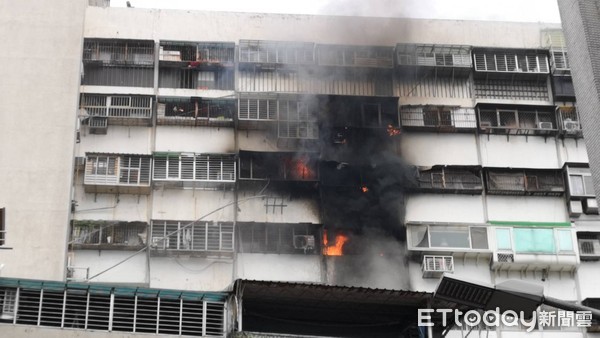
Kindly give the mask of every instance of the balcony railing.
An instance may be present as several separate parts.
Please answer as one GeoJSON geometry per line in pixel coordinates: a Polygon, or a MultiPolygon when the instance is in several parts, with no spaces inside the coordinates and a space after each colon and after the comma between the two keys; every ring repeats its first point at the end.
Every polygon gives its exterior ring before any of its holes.
{"type": "Polygon", "coordinates": [[[550,111],[536,110],[529,110],[490,108],[483,107],[479,109],[479,125],[480,131],[485,133],[506,134],[533,135],[551,135],[558,132],[556,121],[555,113],[550,111]]]}
{"type": "Polygon", "coordinates": [[[529,195],[552,196],[561,196],[565,191],[563,176],[561,170],[515,170],[493,169],[486,169],[486,184],[488,194],[505,195],[529,195]]]}
{"type": "Polygon", "coordinates": [[[402,106],[400,110],[401,123],[403,128],[412,129],[432,130],[452,132],[459,131],[474,131],[477,126],[475,110],[471,108],[450,107],[438,106],[402,106]]]}
{"type": "Polygon", "coordinates": [[[369,46],[350,46],[328,45],[317,45],[317,55],[318,65],[325,66],[338,66],[349,67],[372,68],[379,68],[388,69],[393,67],[393,48],[389,47],[369,46]]]}
{"type": "Polygon", "coordinates": [[[148,96],[105,95],[86,94],[82,94],[80,101],[80,108],[85,116],[102,117],[108,117],[109,124],[137,125],[136,120],[143,124],[149,124],[152,116],[152,97],[148,96]]]}
{"type": "Polygon", "coordinates": [[[314,43],[289,42],[281,41],[249,40],[240,40],[239,47],[239,58],[240,66],[251,65],[270,68],[275,67],[303,65],[315,65],[314,48],[314,43]]]}
{"type": "Polygon", "coordinates": [[[124,249],[131,250],[142,247],[146,245],[147,231],[147,223],[141,222],[80,221],[74,221],[72,226],[71,235],[71,243],[75,249],[102,249],[113,250],[124,249]]]}
{"type": "Polygon", "coordinates": [[[398,44],[396,47],[397,65],[402,66],[442,67],[447,67],[466,68],[470,69],[472,65],[471,54],[471,46],[443,45],[405,44],[398,44]]]}
{"type": "Polygon", "coordinates": [[[200,126],[233,126],[233,119],[236,109],[236,105],[235,101],[229,100],[194,99],[190,100],[177,100],[159,99],[157,110],[157,124],[162,125],[177,125],[200,126]]]}
{"type": "Polygon", "coordinates": [[[231,253],[234,249],[234,227],[232,223],[197,222],[179,221],[152,221],[152,236],[151,247],[155,250],[182,251],[213,252],[226,252],[231,253]]]}
{"type": "Polygon", "coordinates": [[[151,67],[154,65],[154,42],[150,40],[129,40],[107,39],[85,39],[84,43],[83,60],[84,63],[96,63],[105,66],[122,66],[151,67]]]}
{"type": "Polygon", "coordinates": [[[235,51],[235,44],[224,42],[188,42],[160,41],[159,59],[161,65],[194,68],[198,67],[223,66],[228,67],[233,66],[235,51]]]}

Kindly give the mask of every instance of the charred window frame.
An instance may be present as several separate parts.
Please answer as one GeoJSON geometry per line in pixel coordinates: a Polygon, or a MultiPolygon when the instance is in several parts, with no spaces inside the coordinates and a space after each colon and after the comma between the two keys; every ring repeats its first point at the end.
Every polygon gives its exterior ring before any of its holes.
{"type": "Polygon", "coordinates": [[[238,243],[238,253],[245,253],[289,254],[320,254],[319,235],[319,226],[312,224],[286,224],[264,223],[237,223],[238,243]]]}
{"type": "Polygon", "coordinates": [[[316,157],[309,154],[295,153],[268,153],[243,151],[239,153],[240,180],[266,180],[291,181],[317,181],[319,178],[318,165],[318,161],[316,157]]]}

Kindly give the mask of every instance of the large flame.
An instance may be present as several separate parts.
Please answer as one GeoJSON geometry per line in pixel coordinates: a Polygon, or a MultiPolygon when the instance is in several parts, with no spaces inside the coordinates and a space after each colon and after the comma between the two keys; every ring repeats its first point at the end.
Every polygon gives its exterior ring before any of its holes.
{"type": "Polygon", "coordinates": [[[291,168],[290,173],[293,179],[306,180],[311,180],[316,178],[315,171],[312,170],[309,163],[310,160],[308,156],[304,155],[303,156],[299,156],[293,159],[287,159],[287,165],[291,168]]]}
{"type": "Polygon", "coordinates": [[[324,255],[331,256],[343,256],[343,245],[347,242],[349,238],[345,235],[340,233],[336,234],[334,241],[330,246],[329,242],[328,235],[327,231],[323,231],[323,241],[324,247],[323,251],[324,255]]]}
{"type": "Polygon", "coordinates": [[[400,129],[393,126],[394,125],[389,124],[386,129],[389,136],[391,137],[399,135],[401,132],[401,130],[400,129]]]}

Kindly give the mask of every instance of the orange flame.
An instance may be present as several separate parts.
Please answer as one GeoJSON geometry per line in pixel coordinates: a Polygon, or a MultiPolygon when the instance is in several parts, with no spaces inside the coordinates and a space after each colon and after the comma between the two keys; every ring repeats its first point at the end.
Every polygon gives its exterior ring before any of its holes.
{"type": "Polygon", "coordinates": [[[311,180],[316,178],[316,174],[312,169],[309,164],[309,160],[308,156],[301,156],[301,157],[293,159],[288,160],[288,164],[291,168],[291,175],[293,179],[306,180],[311,180]]]}
{"type": "Polygon", "coordinates": [[[323,251],[324,255],[331,256],[342,256],[343,252],[343,246],[349,239],[346,235],[342,234],[336,234],[334,243],[330,245],[328,238],[327,231],[324,231],[323,236],[323,241],[324,247],[323,251]]]}
{"type": "Polygon", "coordinates": [[[390,137],[396,136],[400,134],[401,133],[400,129],[394,127],[393,125],[389,124],[387,127],[387,132],[390,137]]]}
{"type": "Polygon", "coordinates": [[[367,193],[369,190],[370,189],[366,186],[362,186],[361,189],[361,190],[363,193],[367,193]]]}

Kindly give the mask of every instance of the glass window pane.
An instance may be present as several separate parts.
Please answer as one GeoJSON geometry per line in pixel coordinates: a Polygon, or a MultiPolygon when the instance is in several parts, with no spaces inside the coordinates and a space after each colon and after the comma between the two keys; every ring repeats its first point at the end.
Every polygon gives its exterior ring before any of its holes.
{"type": "Polygon", "coordinates": [[[584,188],[583,177],[579,175],[570,175],[570,187],[571,195],[577,196],[581,196],[585,194],[584,192],[584,188]]]}
{"type": "Polygon", "coordinates": [[[593,183],[592,176],[583,176],[584,183],[585,187],[585,195],[595,195],[595,193],[593,183]]]}
{"type": "Polygon", "coordinates": [[[510,229],[502,228],[498,228],[500,229],[496,229],[496,233],[497,249],[500,250],[512,250],[512,246],[510,233],[510,229]]]}
{"type": "Polygon", "coordinates": [[[469,232],[468,228],[437,227],[430,227],[430,233],[431,247],[454,248],[470,248],[469,232]]]}
{"type": "Polygon", "coordinates": [[[472,246],[470,246],[474,249],[488,249],[487,229],[482,227],[473,227],[470,229],[471,233],[471,242],[472,246]]]}
{"type": "Polygon", "coordinates": [[[573,250],[572,235],[571,230],[557,230],[557,239],[559,251],[567,251],[572,252],[573,250]]]}
{"type": "Polygon", "coordinates": [[[427,226],[412,226],[411,228],[410,226],[411,244],[415,247],[429,247],[427,230],[427,226]]]}
{"type": "Polygon", "coordinates": [[[554,237],[554,229],[536,229],[514,228],[513,232],[515,244],[515,251],[523,253],[555,253],[556,251],[554,237]]]}

